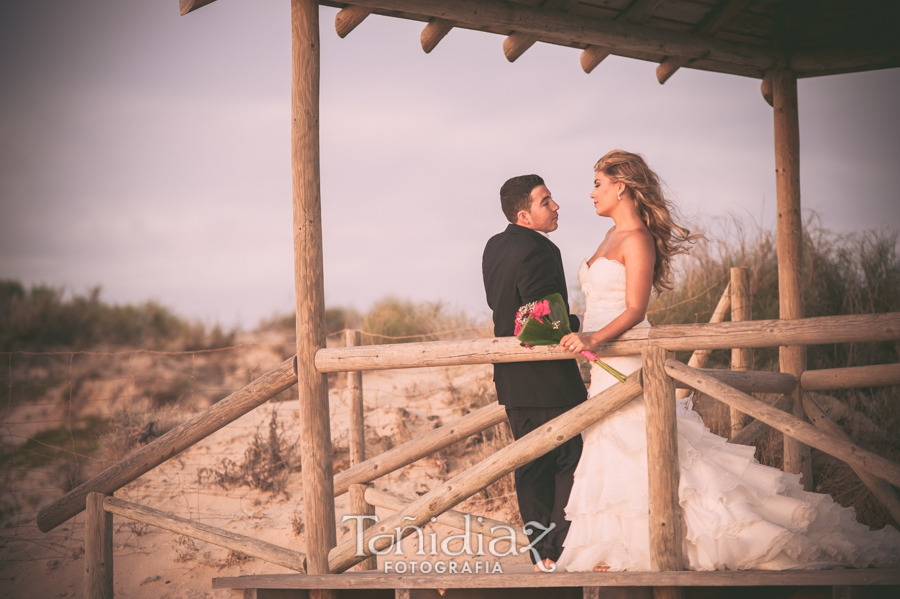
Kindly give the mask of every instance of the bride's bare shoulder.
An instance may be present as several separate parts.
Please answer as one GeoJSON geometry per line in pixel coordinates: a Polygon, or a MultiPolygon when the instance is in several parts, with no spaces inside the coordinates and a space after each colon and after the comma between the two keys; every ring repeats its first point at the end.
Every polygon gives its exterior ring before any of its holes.
{"type": "Polygon", "coordinates": [[[636,256],[651,258],[655,259],[655,242],[652,234],[645,227],[632,230],[621,236],[620,246],[623,256],[626,260],[631,256],[636,256]]]}

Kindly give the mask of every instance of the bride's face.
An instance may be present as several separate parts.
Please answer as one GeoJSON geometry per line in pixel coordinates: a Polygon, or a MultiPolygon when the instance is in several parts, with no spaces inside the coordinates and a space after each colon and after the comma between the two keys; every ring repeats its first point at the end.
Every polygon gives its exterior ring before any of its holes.
{"type": "Polygon", "coordinates": [[[595,172],[594,177],[594,188],[590,196],[593,201],[597,214],[601,216],[609,216],[618,203],[618,185],[612,182],[611,179],[601,172],[595,172]]]}

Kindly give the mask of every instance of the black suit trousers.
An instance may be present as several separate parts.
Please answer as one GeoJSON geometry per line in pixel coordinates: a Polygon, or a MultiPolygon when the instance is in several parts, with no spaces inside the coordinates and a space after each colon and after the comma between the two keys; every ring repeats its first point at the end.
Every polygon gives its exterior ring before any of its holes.
{"type": "MultiPolygon", "coordinates": [[[[578,435],[558,447],[515,471],[515,483],[521,516],[528,530],[528,522],[538,522],[541,527],[532,526],[529,540],[533,543],[552,522],[556,526],[539,541],[533,545],[541,559],[549,558],[555,562],[559,558],[569,526],[564,510],[568,501],[573,482],[574,473],[582,452],[582,436],[578,435]]],[[[575,406],[551,407],[506,408],[513,436],[517,440],[575,406]]],[[[536,563],[535,554],[531,552],[532,561],[536,563]]]]}

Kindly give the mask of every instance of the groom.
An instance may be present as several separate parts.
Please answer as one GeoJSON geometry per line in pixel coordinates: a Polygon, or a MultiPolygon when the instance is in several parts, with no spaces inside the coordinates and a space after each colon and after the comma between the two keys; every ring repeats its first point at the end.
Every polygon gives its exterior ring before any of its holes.
{"type": "MultiPolygon", "coordinates": [[[[568,308],[567,289],[560,252],[545,234],[558,229],[558,207],[541,178],[535,174],[510,178],[500,189],[501,208],[510,222],[505,231],[492,237],[484,249],[482,269],[487,300],[493,312],[495,337],[513,336],[518,308],[556,292],[561,294],[568,308]]],[[[582,451],[582,439],[580,435],[515,471],[515,480],[520,512],[533,545],[532,560],[548,570],[559,557],[569,524],[563,515],[573,483],[573,475],[582,451]],[[548,533],[544,534],[551,524],[556,524],[548,533]],[[539,526],[526,526],[535,521],[539,526]]],[[[517,440],[585,400],[587,393],[575,360],[560,360],[494,364],[494,379],[499,402],[505,406],[513,435],[517,440]]],[[[579,331],[579,322],[575,315],[569,315],[572,331],[579,331]]]]}

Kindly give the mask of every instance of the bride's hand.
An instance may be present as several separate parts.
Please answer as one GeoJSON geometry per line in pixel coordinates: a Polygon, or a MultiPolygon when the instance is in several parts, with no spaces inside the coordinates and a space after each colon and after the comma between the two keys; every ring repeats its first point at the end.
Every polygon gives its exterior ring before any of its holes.
{"type": "Polygon", "coordinates": [[[563,348],[576,354],[582,351],[591,349],[590,340],[590,335],[582,335],[575,333],[570,333],[561,339],[560,344],[563,348]]]}

